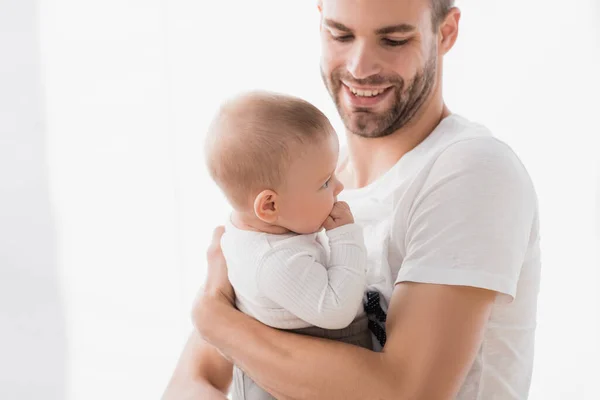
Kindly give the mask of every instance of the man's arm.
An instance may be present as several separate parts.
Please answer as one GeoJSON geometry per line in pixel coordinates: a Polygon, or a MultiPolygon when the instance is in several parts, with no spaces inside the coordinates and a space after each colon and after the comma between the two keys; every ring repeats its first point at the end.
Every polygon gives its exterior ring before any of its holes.
{"type": "MultiPolygon", "coordinates": [[[[227,392],[232,380],[233,364],[222,355],[217,349],[206,342],[199,336],[197,331],[193,331],[188,340],[171,379],[161,400],[195,400],[199,399],[214,400],[225,400],[227,392]]],[[[195,304],[194,309],[200,306],[200,300],[207,294],[218,295],[220,299],[224,299],[231,306],[234,302],[234,291],[228,280],[225,261],[221,250],[220,241],[225,228],[221,226],[215,229],[210,247],[207,253],[207,258],[209,266],[205,285],[201,290],[195,304]]]]}
{"type": "Polygon", "coordinates": [[[189,399],[225,400],[232,378],[233,365],[220,354],[214,347],[202,340],[195,330],[190,336],[176,367],[175,371],[161,400],[185,400],[189,399]]]}
{"type": "Polygon", "coordinates": [[[234,310],[224,259],[218,250],[209,254],[207,283],[210,289],[201,295],[194,313],[194,322],[201,336],[253,377],[258,384],[279,398],[336,399],[447,399],[455,397],[477,353],[497,292],[514,299],[521,266],[527,250],[533,217],[536,210],[536,196],[524,167],[509,148],[491,139],[479,138],[457,143],[446,150],[433,167],[411,214],[405,217],[409,227],[400,230],[396,240],[405,240],[408,249],[388,311],[388,337],[383,353],[376,353],[350,345],[273,330],[234,310]]]}
{"type": "Polygon", "coordinates": [[[225,400],[231,382],[233,365],[227,360],[212,346],[200,338],[195,330],[190,336],[176,367],[175,371],[161,399],[166,400],[206,399],[225,400]]]}
{"type": "Polygon", "coordinates": [[[378,353],[343,343],[284,332],[270,328],[235,310],[227,298],[218,294],[203,296],[196,308],[195,323],[201,335],[230,358],[250,375],[262,387],[280,399],[451,399],[456,395],[477,353],[495,296],[495,292],[476,288],[427,284],[401,283],[396,286],[388,314],[388,337],[384,352],[378,353]]]}

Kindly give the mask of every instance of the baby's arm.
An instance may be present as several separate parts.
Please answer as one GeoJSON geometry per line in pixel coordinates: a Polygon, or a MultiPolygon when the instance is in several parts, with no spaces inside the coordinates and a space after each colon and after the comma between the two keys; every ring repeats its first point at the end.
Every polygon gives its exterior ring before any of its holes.
{"type": "Polygon", "coordinates": [[[331,254],[329,267],[317,262],[315,244],[307,238],[301,236],[290,242],[290,246],[279,246],[265,256],[257,274],[259,289],[270,299],[301,319],[313,325],[327,329],[340,329],[349,325],[355,317],[363,298],[366,284],[366,254],[362,229],[354,223],[349,223],[327,231],[330,242],[331,254]]]}

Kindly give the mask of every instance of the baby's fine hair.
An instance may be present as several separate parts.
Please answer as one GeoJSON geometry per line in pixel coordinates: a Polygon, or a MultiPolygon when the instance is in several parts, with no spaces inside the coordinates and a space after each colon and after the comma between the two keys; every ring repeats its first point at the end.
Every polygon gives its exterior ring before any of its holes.
{"type": "Polygon", "coordinates": [[[284,177],[293,157],[302,156],[303,152],[314,148],[307,148],[307,144],[317,144],[335,133],[327,117],[315,106],[300,98],[267,91],[251,91],[239,95],[222,104],[210,125],[205,148],[207,165],[211,177],[221,189],[233,207],[238,210],[247,208],[258,194],[263,190],[270,189],[275,191],[282,186],[284,177]]]}

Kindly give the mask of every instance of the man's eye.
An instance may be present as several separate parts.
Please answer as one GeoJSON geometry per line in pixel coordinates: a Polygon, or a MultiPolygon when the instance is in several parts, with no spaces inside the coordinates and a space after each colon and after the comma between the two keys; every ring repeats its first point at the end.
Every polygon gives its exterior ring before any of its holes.
{"type": "Polygon", "coordinates": [[[396,40],[385,38],[383,39],[382,39],[384,43],[385,44],[389,46],[395,47],[405,45],[407,42],[408,44],[409,39],[401,40],[396,40]]]}
{"type": "Polygon", "coordinates": [[[331,34],[332,38],[336,41],[343,42],[347,42],[351,40],[353,38],[352,35],[346,35],[338,36],[331,34]]]}

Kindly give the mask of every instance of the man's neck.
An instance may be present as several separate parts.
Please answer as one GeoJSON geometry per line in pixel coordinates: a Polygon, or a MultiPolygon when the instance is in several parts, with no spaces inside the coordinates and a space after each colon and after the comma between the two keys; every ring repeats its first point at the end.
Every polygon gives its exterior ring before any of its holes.
{"type": "Polygon", "coordinates": [[[420,110],[420,115],[416,115],[410,123],[390,135],[380,138],[366,138],[347,132],[348,156],[340,166],[338,173],[339,178],[347,189],[355,189],[364,187],[376,180],[396,164],[400,158],[413,149],[431,134],[440,122],[451,113],[441,100],[436,104],[432,101],[420,110]]]}
{"type": "Polygon", "coordinates": [[[231,223],[237,228],[243,230],[260,232],[274,234],[283,234],[290,233],[290,231],[283,227],[276,225],[269,224],[261,220],[252,212],[233,211],[231,215],[231,223]]]}

